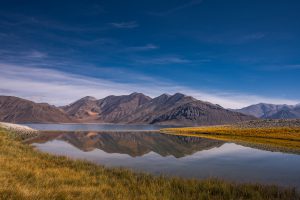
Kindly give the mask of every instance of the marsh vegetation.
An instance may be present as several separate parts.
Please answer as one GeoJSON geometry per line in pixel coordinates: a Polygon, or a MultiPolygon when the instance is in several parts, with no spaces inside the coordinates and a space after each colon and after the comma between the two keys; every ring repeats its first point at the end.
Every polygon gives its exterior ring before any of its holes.
{"type": "Polygon", "coordinates": [[[300,127],[260,127],[256,128],[252,127],[244,127],[229,125],[225,126],[216,126],[198,127],[176,128],[172,128],[162,129],[161,132],[169,134],[178,135],[192,136],[212,139],[216,139],[226,141],[230,141],[237,142],[250,145],[257,145],[264,149],[277,150],[285,152],[293,152],[300,153],[300,127]]]}
{"type": "Polygon", "coordinates": [[[65,157],[58,156],[42,153],[25,144],[12,133],[1,128],[0,133],[0,199],[300,199],[295,189],[286,188],[282,188],[275,186],[265,186],[257,184],[242,184],[230,183],[214,179],[206,180],[190,180],[178,178],[169,178],[141,173],[135,173],[129,170],[117,168],[107,168],[84,161],[72,160],[65,157]]]}

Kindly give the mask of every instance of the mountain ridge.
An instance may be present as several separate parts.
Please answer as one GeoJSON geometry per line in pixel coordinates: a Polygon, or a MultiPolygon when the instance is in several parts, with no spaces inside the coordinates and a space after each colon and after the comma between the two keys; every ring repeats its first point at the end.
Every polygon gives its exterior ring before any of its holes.
{"type": "Polygon", "coordinates": [[[256,116],[254,117],[265,119],[291,119],[300,118],[300,104],[293,105],[281,104],[276,104],[258,103],[260,104],[255,104],[239,109],[234,109],[234,111],[249,115],[256,116]]]}
{"type": "Polygon", "coordinates": [[[17,97],[11,96],[0,96],[0,121],[16,123],[29,123],[27,122],[36,123],[41,123],[50,121],[51,122],[56,122],[65,123],[74,122],[77,120],[72,120],[66,113],[59,108],[53,106],[46,103],[38,103],[17,97]]]}
{"type": "Polygon", "coordinates": [[[19,123],[41,122],[46,123],[68,123],[72,122],[85,123],[111,123],[134,124],[150,124],[195,126],[193,125],[209,125],[226,124],[255,119],[254,117],[229,110],[218,105],[202,101],[180,93],[176,93],[172,95],[167,94],[163,94],[157,97],[152,98],[141,93],[131,93],[133,94],[117,96],[111,95],[101,99],[89,96],[84,97],[66,106],[57,107],[44,103],[35,103],[31,101],[15,97],[10,97],[18,99],[18,104],[22,107],[10,106],[14,102],[12,98],[11,102],[5,101],[1,101],[6,98],[0,95],[0,108],[2,108],[0,114],[0,120],[3,121],[19,123]],[[17,111],[16,108],[23,108],[17,111]],[[11,115],[15,117],[6,117],[11,115]],[[19,112],[23,112],[22,116],[19,112]],[[27,107],[31,108],[29,111],[27,107]]]}

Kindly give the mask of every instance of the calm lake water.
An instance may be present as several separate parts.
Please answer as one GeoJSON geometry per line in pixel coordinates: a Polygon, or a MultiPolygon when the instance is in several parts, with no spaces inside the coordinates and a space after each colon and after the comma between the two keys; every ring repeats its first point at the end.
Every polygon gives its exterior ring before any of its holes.
{"type": "Polygon", "coordinates": [[[221,141],[201,138],[180,136],[175,136],[157,133],[129,131],[117,132],[112,131],[106,132],[88,131],[90,132],[46,133],[30,142],[37,148],[42,151],[58,155],[62,155],[77,159],[84,159],[99,164],[111,167],[124,167],[133,169],[137,171],[148,172],[154,174],[159,174],[186,177],[189,178],[205,178],[214,177],[222,179],[240,182],[255,182],[271,184],[278,184],[284,186],[293,186],[300,190],[300,156],[295,154],[272,152],[248,147],[232,143],[221,141]]]}
{"type": "Polygon", "coordinates": [[[172,126],[147,125],[132,125],[112,124],[23,124],[37,130],[53,130],[58,131],[56,130],[65,131],[113,131],[111,130],[118,131],[139,130],[143,131],[148,130],[158,130],[162,128],[167,128],[172,126]]]}

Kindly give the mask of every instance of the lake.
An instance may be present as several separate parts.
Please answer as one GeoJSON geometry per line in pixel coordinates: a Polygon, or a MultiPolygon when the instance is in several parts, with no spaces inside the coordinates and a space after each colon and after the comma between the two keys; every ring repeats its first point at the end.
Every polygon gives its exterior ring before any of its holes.
{"type": "MultiPolygon", "coordinates": [[[[65,132],[46,132],[41,136],[29,142],[39,150],[57,155],[62,155],[77,159],[82,159],[110,167],[126,167],[138,171],[151,173],[157,175],[162,174],[168,176],[178,176],[188,178],[198,178],[200,179],[213,177],[231,181],[276,184],[284,186],[291,186],[300,189],[300,156],[296,154],[273,152],[223,141],[192,137],[167,135],[156,132],[122,131],[106,131],[108,127],[103,131],[65,132]]],[[[136,130],[150,130],[155,127],[140,127],[136,130]]],[[[38,125],[30,126],[34,128],[38,125]]],[[[65,130],[67,125],[63,125],[65,130]]],[[[97,127],[95,124],[91,127],[97,127]]],[[[42,130],[46,130],[45,126],[42,130]]],[[[73,126],[70,130],[74,130],[73,126]]]]}
{"type": "Polygon", "coordinates": [[[135,125],[109,124],[92,124],[94,123],[86,124],[78,124],[74,123],[70,124],[50,124],[28,123],[26,124],[22,124],[37,130],[39,130],[46,131],[44,130],[61,131],[125,131],[132,130],[136,131],[138,130],[143,131],[154,130],[158,130],[162,128],[166,128],[173,127],[175,126],[170,126],[150,125],[135,125]]]}

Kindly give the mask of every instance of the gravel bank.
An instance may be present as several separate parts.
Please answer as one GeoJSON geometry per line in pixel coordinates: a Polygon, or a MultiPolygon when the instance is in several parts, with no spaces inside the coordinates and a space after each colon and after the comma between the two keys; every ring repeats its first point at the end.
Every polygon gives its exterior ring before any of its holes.
{"type": "Polygon", "coordinates": [[[265,119],[261,120],[254,120],[242,122],[239,123],[234,125],[240,128],[263,128],[282,127],[300,127],[300,119],[265,119]]]}
{"type": "Polygon", "coordinates": [[[4,129],[8,130],[15,134],[14,136],[22,139],[26,139],[32,137],[34,137],[38,135],[38,131],[27,126],[15,124],[9,123],[0,122],[0,127],[4,129]]]}

